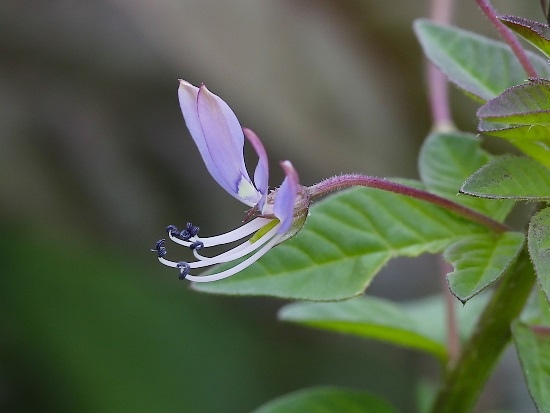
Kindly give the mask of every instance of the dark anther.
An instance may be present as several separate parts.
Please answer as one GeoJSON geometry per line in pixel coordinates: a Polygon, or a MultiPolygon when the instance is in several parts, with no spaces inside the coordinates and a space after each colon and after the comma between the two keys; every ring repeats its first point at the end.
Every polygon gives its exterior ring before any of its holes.
{"type": "Polygon", "coordinates": [[[184,280],[188,274],[190,270],[190,265],[186,262],[182,261],[177,264],[177,267],[180,271],[179,279],[184,280]]]}
{"type": "Polygon", "coordinates": [[[155,243],[155,248],[150,250],[153,252],[157,252],[158,257],[160,258],[164,257],[167,253],[167,251],[164,245],[165,241],[165,239],[161,239],[155,243]]]}
{"type": "Polygon", "coordinates": [[[195,241],[197,242],[193,242],[189,247],[191,250],[195,250],[197,251],[201,250],[204,246],[203,242],[199,241],[195,241]]]}
{"type": "Polygon", "coordinates": [[[179,236],[179,232],[176,226],[172,225],[168,225],[166,228],[166,233],[167,231],[168,235],[179,236]]]}
{"type": "Polygon", "coordinates": [[[182,240],[187,241],[191,238],[197,235],[200,229],[199,227],[195,226],[190,222],[188,222],[187,221],[186,228],[179,233],[179,236],[182,240]]]}

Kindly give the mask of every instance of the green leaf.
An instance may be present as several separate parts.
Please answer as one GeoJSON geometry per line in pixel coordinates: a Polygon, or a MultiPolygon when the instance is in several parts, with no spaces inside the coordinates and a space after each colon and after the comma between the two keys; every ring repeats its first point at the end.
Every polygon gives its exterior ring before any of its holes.
{"type": "Polygon", "coordinates": [[[537,275],[538,281],[548,300],[550,300],[550,208],[545,208],[537,213],[532,219],[529,226],[528,237],[528,245],[531,258],[537,275]]]}
{"type": "MultiPolygon", "coordinates": [[[[442,295],[435,295],[398,304],[410,317],[416,320],[418,325],[424,330],[426,335],[433,337],[442,343],[447,343],[448,333],[448,321],[446,317],[448,303],[442,295]]],[[[457,319],[459,337],[462,341],[466,341],[470,337],[472,332],[476,325],[479,315],[490,297],[486,294],[482,293],[472,299],[465,306],[457,300],[455,302],[455,311],[457,319]]]]}
{"type": "Polygon", "coordinates": [[[293,303],[282,308],[279,312],[279,318],[284,321],[288,321],[302,324],[312,327],[374,339],[380,340],[430,353],[442,360],[447,356],[444,342],[426,332],[422,320],[417,320],[397,305],[389,301],[372,297],[358,298],[342,302],[330,303],[293,303]]]}
{"type": "Polygon", "coordinates": [[[507,232],[502,234],[483,234],[462,239],[451,245],[444,253],[445,260],[453,265],[454,269],[447,277],[451,291],[460,301],[465,302],[501,277],[522,249],[525,238],[524,234],[516,232],[507,232]]]}
{"type": "Polygon", "coordinates": [[[252,412],[255,413],[329,413],[333,412],[344,413],[396,413],[396,410],[386,402],[379,398],[366,393],[333,387],[317,387],[294,392],[278,398],[267,403],[252,412]]]}
{"type": "MultiPolygon", "coordinates": [[[[454,84],[482,100],[488,100],[496,96],[509,87],[523,83],[527,76],[517,59],[506,44],[469,32],[454,27],[439,25],[424,19],[414,21],[414,29],[426,55],[454,84]]],[[[550,78],[550,69],[544,59],[532,53],[527,52],[530,59],[540,76],[550,78]]]]}
{"type": "Polygon", "coordinates": [[[550,81],[542,79],[531,79],[529,83],[511,87],[498,96],[490,100],[478,109],[477,115],[480,119],[522,125],[550,125],[550,81]]]}
{"type": "Polygon", "coordinates": [[[332,195],[313,206],[305,226],[296,237],[279,245],[256,263],[234,276],[212,283],[194,283],[193,288],[206,292],[241,295],[264,295],[295,299],[314,300],[340,300],[361,294],[373,278],[392,257],[403,256],[413,257],[425,253],[437,253],[462,236],[488,232],[484,227],[461,218],[441,208],[423,201],[371,188],[357,188],[332,195]]]}
{"type": "Polygon", "coordinates": [[[512,324],[512,334],[522,367],[529,391],[540,413],[550,413],[550,327],[528,325],[527,324],[517,321],[512,324]]]}
{"type": "Polygon", "coordinates": [[[550,57],[550,27],[547,25],[521,17],[513,16],[502,16],[498,19],[508,27],[528,41],[542,52],[548,57],[550,57]]]}
{"type": "Polygon", "coordinates": [[[550,199],[550,171],[539,163],[529,158],[512,156],[506,156],[494,160],[484,166],[470,177],[464,183],[460,191],[466,194],[485,198],[502,199],[533,200],[537,201],[550,199]]]}
{"type": "Polygon", "coordinates": [[[512,125],[481,120],[478,127],[479,132],[487,135],[499,137],[505,139],[526,154],[541,163],[545,166],[550,168],[550,126],[540,125],[512,125]]]}
{"type": "MultiPolygon", "coordinates": [[[[398,304],[379,298],[364,296],[341,302],[319,303],[293,303],[285,306],[278,312],[281,320],[300,324],[310,327],[372,339],[379,340],[429,353],[444,361],[447,356],[446,341],[447,331],[445,313],[445,302],[441,296],[435,296],[398,304]]],[[[466,306],[462,306],[456,301],[456,307],[460,336],[465,339],[472,330],[480,310],[486,301],[483,295],[466,306]]]]}
{"type": "Polygon", "coordinates": [[[477,113],[481,120],[479,127],[479,132],[501,137],[509,141],[521,150],[546,166],[550,166],[550,81],[538,79],[527,84],[513,87],[480,107],[477,113]]]}
{"type": "Polygon", "coordinates": [[[429,135],[422,147],[419,158],[419,170],[421,178],[429,191],[464,205],[500,221],[504,220],[514,205],[514,201],[495,202],[490,200],[467,196],[459,194],[460,187],[467,178],[491,159],[490,155],[480,147],[480,140],[472,134],[455,132],[451,133],[434,133],[429,135]]]}

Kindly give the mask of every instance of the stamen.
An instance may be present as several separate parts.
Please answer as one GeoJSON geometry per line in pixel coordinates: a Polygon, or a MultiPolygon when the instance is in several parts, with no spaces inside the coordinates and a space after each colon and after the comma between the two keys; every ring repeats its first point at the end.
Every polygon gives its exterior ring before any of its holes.
{"type": "Polygon", "coordinates": [[[162,258],[163,257],[167,254],[167,250],[164,245],[165,241],[165,239],[161,239],[155,243],[155,248],[150,250],[153,252],[157,252],[158,258],[162,258]]]}
{"type": "Polygon", "coordinates": [[[203,242],[199,241],[195,241],[188,247],[192,250],[197,251],[203,248],[204,246],[203,242]]]}
{"type": "Polygon", "coordinates": [[[190,269],[190,265],[187,262],[181,261],[176,266],[180,271],[179,279],[183,280],[184,279],[185,279],[188,274],[190,269]]]}
{"type": "MultiPolygon", "coordinates": [[[[264,226],[272,220],[267,218],[258,217],[240,227],[224,234],[210,237],[206,237],[199,239],[204,243],[204,247],[208,247],[225,244],[239,240],[253,233],[264,226]]],[[[191,245],[190,241],[180,239],[181,237],[170,236],[170,239],[174,242],[187,247],[191,245]]]]}
{"type": "Polygon", "coordinates": [[[268,231],[260,238],[253,242],[247,241],[225,252],[213,257],[205,257],[194,251],[194,256],[201,261],[208,263],[211,265],[227,262],[243,257],[260,248],[264,244],[273,238],[277,232],[279,225],[276,225],[268,231]]]}
{"type": "Polygon", "coordinates": [[[231,268],[221,272],[215,274],[202,276],[197,276],[187,275],[185,278],[190,281],[197,282],[208,282],[220,280],[226,278],[239,272],[253,263],[259,259],[264,255],[285,236],[283,235],[277,235],[267,242],[263,247],[257,251],[252,255],[242,262],[231,268]]]}
{"type": "Polygon", "coordinates": [[[179,234],[179,236],[182,240],[187,241],[191,238],[196,236],[198,233],[200,229],[199,227],[195,226],[190,222],[187,222],[186,227],[186,229],[182,230],[179,234]]]}
{"type": "Polygon", "coordinates": [[[267,252],[270,248],[278,243],[282,238],[277,232],[282,223],[277,219],[258,217],[239,228],[224,234],[199,240],[197,236],[199,228],[190,223],[186,223],[186,229],[179,231],[174,225],[169,225],[166,230],[171,240],[177,243],[190,248],[198,261],[188,262],[182,261],[178,262],[167,260],[164,256],[166,255],[165,240],[159,240],[152,251],[157,252],[158,260],[163,264],[180,270],[179,278],[201,282],[212,281],[228,277],[253,263],[267,252]],[[219,273],[206,276],[194,276],[189,274],[190,270],[207,267],[217,264],[233,261],[247,256],[245,260],[233,267],[219,273]],[[202,256],[198,251],[204,248],[219,245],[230,243],[255,233],[253,237],[230,249],[213,257],[202,256]]]}
{"type": "Polygon", "coordinates": [[[166,228],[166,231],[168,234],[169,235],[179,236],[179,231],[176,226],[172,225],[168,225],[166,228]]]}

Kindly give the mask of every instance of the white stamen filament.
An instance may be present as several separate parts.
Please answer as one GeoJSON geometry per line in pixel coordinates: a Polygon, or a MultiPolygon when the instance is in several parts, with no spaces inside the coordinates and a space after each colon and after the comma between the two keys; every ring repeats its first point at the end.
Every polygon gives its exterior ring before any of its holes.
{"type": "Polygon", "coordinates": [[[199,240],[203,243],[204,247],[209,247],[217,245],[225,244],[239,240],[257,231],[268,223],[272,221],[271,219],[258,217],[240,227],[221,235],[210,237],[201,238],[197,237],[190,238],[191,241],[185,241],[174,236],[170,232],[169,237],[175,243],[188,247],[194,242],[199,240]]]}
{"type": "MultiPolygon", "coordinates": [[[[255,251],[255,253],[237,265],[219,273],[205,276],[200,276],[186,275],[186,279],[196,282],[206,282],[219,280],[230,276],[238,272],[247,267],[256,261],[280,241],[283,235],[278,235],[277,231],[281,224],[280,222],[252,243],[248,240],[233,248],[214,257],[207,257],[200,255],[195,249],[193,252],[198,261],[188,263],[190,268],[200,268],[231,261],[241,258],[255,251]]],[[[194,241],[199,240],[209,247],[229,243],[249,235],[265,226],[274,220],[263,218],[257,218],[237,229],[221,235],[202,239],[195,237],[191,238],[191,241],[184,241],[170,235],[170,239],[177,243],[189,247],[194,241]],[[212,240],[217,240],[219,243],[213,243],[212,240]],[[203,242],[208,239],[208,243],[203,242]]],[[[158,257],[159,262],[169,267],[178,268],[179,262],[168,260],[162,257],[158,257]]]]}
{"type": "Polygon", "coordinates": [[[197,276],[187,275],[185,279],[195,282],[206,282],[217,281],[231,276],[239,272],[254,263],[264,255],[275,245],[282,239],[284,235],[279,234],[270,239],[262,248],[257,251],[251,256],[239,264],[231,268],[226,270],[219,273],[214,274],[205,276],[197,276]]]}
{"type": "Polygon", "coordinates": [[[245,256],[257,249],[264,244],[275,235],[276,231],[280,227],[280,223],[273,228],[254,242],[247,241],[229,250],[214,257],[208,257],[202,256],[197,250],[192,250],[196,258],[202,261],[208,262],[212,265],[225,262],[231,261],[245,256]]]}

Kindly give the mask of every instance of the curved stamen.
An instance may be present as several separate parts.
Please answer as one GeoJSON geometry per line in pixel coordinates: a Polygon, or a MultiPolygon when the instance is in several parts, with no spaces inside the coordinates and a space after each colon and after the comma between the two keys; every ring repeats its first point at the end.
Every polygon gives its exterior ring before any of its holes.
{"type": "MultiPolygon", "coordinates": [[[[180,268],[179,265],[180,265],[182,261],[178,262],[172,261],[167,259],[163,257],[158,257],[159,262],[169,267],[176,268],[180,268]]],[[[190,267],[191,268],[201,268],[211,266],[212,264],[207,262],[199,261],[193,261],[195,262],[187,263],[190,267]]]]}
{"type": "Polygon", "coordinates": [[[179,233],[179,237],[185,241],[187,241],[191,238],[195,237],[198,233],[200,229],[199,227],[195,226],[190,222],[187,222],[186,227],[186,228],[179,233]]]}
{"type": "Polygon", "coordinates": [[[198,233],[200,229],[199,227],[195,226],[190,222],[187,222],[185,230],[179,231],[177,227],[173,225],[169,225],[166,227],[166,231],[171,238],[176,237],[181,239],[187,241],[191,238],[195,237],[198,233]]]}
{"type": "Polygon", "coordinates": [[[164,257],[167,253],[167,250],[165,246],[164,247],[165,239],[161,239],[155,243],[155,248],[150,250],[153,252],[157,252],[158,257],[160,258],[164,257]]]}
{"type": "Polygon", "coordinates": [[[254,242],[247,241],[232,249],[213,257],[206,257],[199,254],[198,252],[194,253],[195,257],[201,261],[210,263],[212,265],[235,260],[245,256],[256,250],[271,239],[277,232],[280,224],[278,224],[266,233],[260,238],[254,242]]]}
{"type": "Polygon", "coordinates": [[[250,241],[248,240],[240,244],[230,250],[224,252],[214,257],[208,257],[201,255],[198,251],[194,250],[193,249],[193,254],[198,260],[207,262],[208,261],[215,258],[220,258],[224,257],[224,261],[229,261],[225,258],[231,251],[231,253],[235,253],[243,249],[248,247],[250,241]]]}
{"type": "Polygon", "coordinates": [[[194,241],[189,247],[191,250],[196,251],[197,251],[203,248],[204,246],[203,242],[201,241],[194,241]]]}
{"type": "MultiPolygon", "coordinates": [[[[224,244],[231,242],[236,241],[245,237],[260,229],[272,220],[271,219],[258,217],[238,228],[221,235],[210,237],[200,238],[200,241],[203,243],[204,247],[209,247],[224,244]]],[[[169,233],[169,238],[174,242],[189,248],[194,241],[199,241],[196,238],[193,242],[185,241],[169,233]]]]}
{"type": "MultiPolygon", "coordinates": [[[[207,257],[200,255],[195,249],[193,252],[198,261],[187,263],[191,269],[206,267],[235,260],[243,257],[253,252],[274,238],[277,232],[279,225],[276,225],[255,242],[251,243],[248,240],[232,249],[216,256],[212,257],[207,257]]],[[[158,258],[161,263],[167,266],[175,268],[180,268],[179,266],[182,262],[176,262],[165,259],[164,256],[159,256],[158,258]]]]}
{"type": "Polygon", "coordinates": [[[177,268],[181,269],[180,270],[179,280],[180,279],[185,279],[188,274],[190,269],[190,265],[186,262],[182,261],[178,263],[177,264],[177,268]]]}
{"type": "Polygon", "coordinates": [[[177,227],[171,224],[167,226],[165,230],[169,234],[173,233],[175,235],[179,235],[179,231],[177,227]]]}
{"type": "Polygon", "coordinates": [[[195,282],[208,282],[220,280],[231,276],[241,271],[255,262],[268,252],[271,248],[279,242],[284,236],[284,235],[277,235],[272,238],[260,249],[248,258],[242,262],[235,266],[227,270],[215,274],[203,276],[197,276],[187,275],[185,278],[188,280],[195,282]]]}

